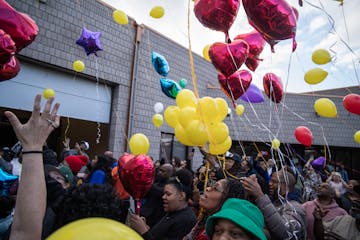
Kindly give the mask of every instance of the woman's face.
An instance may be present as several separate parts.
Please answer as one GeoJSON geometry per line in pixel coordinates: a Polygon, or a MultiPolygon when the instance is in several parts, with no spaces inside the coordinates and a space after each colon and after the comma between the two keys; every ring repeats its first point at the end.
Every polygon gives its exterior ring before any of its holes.
{"type": "Polygon", "coordinates": [[[236,162],[232,159],[228,158],[225,160],[225,168],[226,170],[230,170],[233,166],[235,163],[236,162]]]}
{"type": "Polygon", "coordinates": [[[186,202],[185,197],[186,199],[186,196],[184,192],[180,192],[174,185],[170,184],[166,184],[164,188],[164,193],[162,197],[163,201],[163,205],[165,213],[166,212],[173,212],[179,210],[183,207],[184,202],[186,202]]]}
{"type": "Polygon", "coordinates": [[[212,240],[250,240],[252,239],[250,235],[243,229],[232,222],[226,219],[218,219],[214,226],[214,230],[212,238],[212,240]]]}
{"type": "Polygon", "coordinates": [[[225,193],[224,193],[226,186],[226,181],[227,180],[223,179],[218,181],[212,186],[207,188],[205,192],[200,196],[199,205],[205,209],[206,211],[211,212],[212,210],[216,210],[217,208],[221,207],[220,204],[223,198],[225,193]]]}

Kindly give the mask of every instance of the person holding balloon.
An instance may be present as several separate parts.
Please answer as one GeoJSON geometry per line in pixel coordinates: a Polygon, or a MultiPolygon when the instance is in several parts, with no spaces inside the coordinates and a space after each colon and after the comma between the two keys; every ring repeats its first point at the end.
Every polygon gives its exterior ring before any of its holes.
{"type": "Polygon", "coordinates": [[[151,228],[146,224],[146,219],[136,214],[130,213],[130,226],[142,236],[146,240],[158,239],[181,240],[192,229],[196,222],[196,217],[194,212],[188,205],[188,201],[192,195],[192,176],[190,172],[185,169],[182,169],[176,172],[175,176],[170,178],[164,188],[164,193],[162,197],[164,203],[163,206],[166,214],[156,225],[151,228]]]}

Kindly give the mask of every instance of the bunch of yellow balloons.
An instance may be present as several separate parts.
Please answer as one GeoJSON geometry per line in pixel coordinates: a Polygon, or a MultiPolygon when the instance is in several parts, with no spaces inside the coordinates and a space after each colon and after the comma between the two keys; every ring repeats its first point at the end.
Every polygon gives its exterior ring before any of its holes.
{"type": "Polygon", "coordinates": [[[204,146],[208,144],[209,153],[215,155],[222,154],[229,150],[232,144],[232,141],[229,135],[229,130],[227,126],[223,121],[226,117],[228,112],[228,106],[226,101],[222,98],[218,98],[204,97],[200,99],[197,99],[194,93],[188,89],[183,89],[178,94],[176,98],[177,106],[171,106],[167,107],[164,113],[164,119],[168,125],[174,128],[176,138],[183,144],[189,146],[204,146]]]}

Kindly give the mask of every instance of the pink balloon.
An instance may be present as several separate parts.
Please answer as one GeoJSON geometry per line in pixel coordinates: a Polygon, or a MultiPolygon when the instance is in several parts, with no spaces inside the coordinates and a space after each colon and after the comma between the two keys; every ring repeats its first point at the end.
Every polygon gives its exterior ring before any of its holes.
{"type": "Polygon", "coordinates": [[[15,43],[12,39],[10,35],[6,34],[3,30],[0,29],[0,64],[4,64],[10,61],[11,57],[15,54],[16,48],[15,43]]]}
{"type": "Polygon", "coordinates": [[[305,146],[309,147],[310,146],[312,145],[312,133],[310,129],[304,126],[300,126],[295,129],[295,133],[294,134],[297,140],[298,141],[305,146]]]}
{"type": "Polygon", "coordinates": [[[248,55],[249,51],[249,46],[245,41],[241,40],[236,40],[231,43],[222,43],[218,42],[211,45],[209,49],[209,56],[214,67],[220,72],[227,77],[231,75],[238,70],[245,61],[248,55]]]}
{"type": "Polygon", "coordinates": [[[221,87],[224,93],[232,100],[234,107],[236,107],[235,100],[236,100],[246,92],[250,85],[252,80],[252,76],[250,72],[246,70],[239,70],[230,76],[226,78],[223,74],[219,73],[218,76],[218,80],[221,87]]]}
{"type": "Polygon", "coordinates": [[[3,81],[8,80],[13,78],[19,73],[20,69],[20,64],[18,60],[15,56],[12,56],[9,62],[6,63],[2,65],[0,65],[0,82],[3,81]]]}
{"type": "Polygon", "coordinates": [[[34,40],[37,35],[39,31],[38,27],[33,19],[32,19],[27,15],[23,13],[18,12],[13,8],[4,0],[0,0],[0,29],[2,29],[8,34],[9,34],[16,45],[16,51],[19,52],[23,48],[30,44],[34,40]]]}
{"type": "Polygon", "coordinates": [[[348,111],[355,114],[360,115],[360,95],[351,93],[345,96],[343,100],[343,105],[347,111],[348,111]]]}
{"type": "Polygon", "coordinates": [[[155,170],[154,165],[150,157],[142,154],[135,156],[131,159],[127,159],[127,161],[123,164],[122,168],[119,172],[120,177],[125,189],[134,199],[138,200],[144,197],[150,189],[153,183],[155,170]]]}
{"type": "Polygon", "coordinates": [[[241,39],[247,42],[249,46],[249,52],[248,57],[245,62],[246,66],[252,71],[255,71],[258,66],[259,62],[259,56],[263,50],[265,44],[265,40],[262,37],[260,33],[255,30],[253,32],[237,35],[235,38],[235,40],[241,39]]]}
{"type": "Polygon", "coordinates": [[[285,0],[243,0],[243,5],[248,18],[249,23],[259,32],[261,33],[263,37],[271,46],[272,51],[274,52],[274,45],[281,40],[292,38],[293,40],[293,45],[292,50],[295,51],[296,47],[296,43],[295,39],[297,23],[297,12],[294,12],[294,8],[289,5],[285,0]]]}
{"type": "Polygon", "coordinates": [[[264,90],[266,94],[273,102],[278,103],[282,100],[283,94],[283,88],[282,83],[280,77],[279,77],[273,73],[266,73],[263,78],[263,84],[264,90]]]}
{"type": "Polygon", "coordinates": [[[240,0],[199,0],[195,2],[194,9],[195,15],[198,19],[204,26],[217,31],[221,31],[225,33],[226,37],[226,43],[228,38],[228,31],[233,23],[236,17],[240,4],[240,0]]]}

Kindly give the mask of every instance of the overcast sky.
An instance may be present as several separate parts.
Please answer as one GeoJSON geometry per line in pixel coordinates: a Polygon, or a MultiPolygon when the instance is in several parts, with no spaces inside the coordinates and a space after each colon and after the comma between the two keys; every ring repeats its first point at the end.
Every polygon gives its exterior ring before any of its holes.
{"type": "MultiPolygon", "coordinates": [[[[359,73],[360,39],[359,35],[360,27],[360,21],[357,14],[360,4],[360,0],[345,0],[344,5],[340,6],[338,1],[332,0],[314,0],[304,1],[303,7],[298,6],[298,0],[292,0],[288,3],[299,10],[299,16],[296,39],[298,44],[297,50],[291,56],[291,40],[285,40],[275,46],[275,53],[271,53],[268,43],[260,57],[264,59],[253,74],[253,82],[262,90],[262,78],[266,72],[273,72],[281,77],[286,92],[298,93],[360,85],[359,79],[356,75],[357,70],[359,73]],[[315,85],[309,85],[303,79],[305,72],[315,67],[319,67],[329,72],[328,76],[322,83],[315,85]],[[319,66],[312,62],[311,57],[312,51],[321,48],[329,50],[334,60],[328,64],[319,66]],[[318,8],[310,5],[309,3],[316,5],[318,8]],[[290,65],[290,73],[287,72],[290,65]],[[331,30],[333,25],[335,30],[331,30]],[[334,24],[330,23],[333,19],[334,24]]],[[[140,24],[144,24],[170,38],[187,48],[188,48],[187,19],[188,0],[102,0],[115,8],[123,10],[130,17],[140,24]],[[165,11],[165,16],[157,20],[149,16],[150,10],[157,5],[164,7],[165,11]]],[[[194,3],[191,1],[191,23],[190,21],[192,50],[201,55],[205,45],[225,41],[223,32],[217,32],[202,26],[194,15],[193,10],[194,3]]],[[[236,20],[230,30],[230,38],[234,38],[236,35],[249,32],[253,30],[248,23],[246,15],[241,4],[236,20]]],[[[162,53],[165,57],[167,53],[162,53]]],[[[246,69],[245,64],[242,68],[246,69]]]]}

